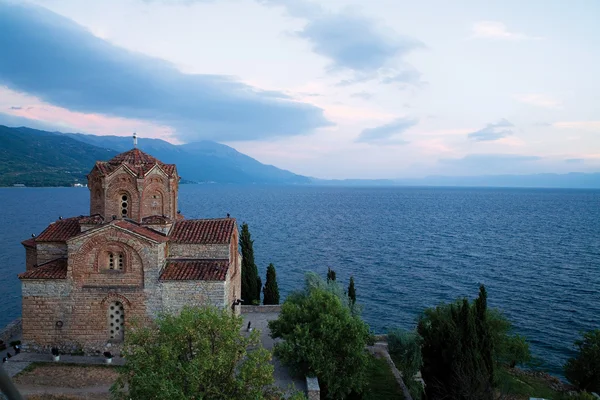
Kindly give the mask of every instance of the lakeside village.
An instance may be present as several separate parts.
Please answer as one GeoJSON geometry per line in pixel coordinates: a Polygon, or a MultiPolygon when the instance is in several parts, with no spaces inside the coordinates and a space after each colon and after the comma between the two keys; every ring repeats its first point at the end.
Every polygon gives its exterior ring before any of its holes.
{"type": "Polygon", "coordinates": [[[90,215],[58,219],[38,235],[25,240],[25,271],[19,275],[22,287],[22,318],[3,331],[2,344],[3,370],[9,373],[18,391],[32,399],[86,398],[91,394],[118,399],[393,399],[595,399],[600,391],[600,330],[585,333],[575,344],[578,353],[564,365],[568,383],[533,369],[527,338],[513,333],[511,323],[499,310],[487,308],[487,292],[482,285],[475,301],[465,299],[424,310],[413,332],[395,328],[384,335],[375,335],[361,317],[360,297],[369,293],[357,293],[352,277],[348,283],[339,282],[331,268],[325,277],[308,272],[305,281],[280,304],[275,265],[269,264],[264,285],[258,274],[249,227],[228,215],[218,219],[186,219],[178,208],[179,175],[175,164],[165,164],[134,146],[131,150],[95,164],[88,176],[90,215]]]}

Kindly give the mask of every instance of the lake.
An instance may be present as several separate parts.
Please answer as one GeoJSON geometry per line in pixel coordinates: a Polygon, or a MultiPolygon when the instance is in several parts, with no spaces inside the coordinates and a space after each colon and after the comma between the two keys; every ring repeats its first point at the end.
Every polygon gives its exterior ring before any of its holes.
{"type": "MultiPolygon", "coordinates": [[[[364,305],[364,317],[375,332],[382,333],[392,327],[412,328],[419,313],[425,308],[463,296],[475,298],[480,282],[487,286],[490,306],[501,308],[515,325],[516,331],[530,340],[533,353],[544,361],[544,368],[559,375],[562,365],[572,353],[572,343],[581,331],[600,327],[600,190],[456,188],[363,188],[268,186],[181,185],[179,208],[187,218],[225,217],[227,213],[248,224],[254,240],[255,257],[263,282],[267,263],[275,263],[282,296],[302,286],[304,272],[313,270],[324,276],[328,267],[335,269],[339,281],[346,285],[351,274],[356,280],[358,301],[364,305]]],[[[2,188],[0,192],[0,202],[2,206],[0,240],[0,268],[4,278],[1,286],[0,323],[5,324],[20,315],[20,286],[16,274],[24,270],[25,252],[20,243],[58,218],[89,213],[88,188],[2,188]]]]}

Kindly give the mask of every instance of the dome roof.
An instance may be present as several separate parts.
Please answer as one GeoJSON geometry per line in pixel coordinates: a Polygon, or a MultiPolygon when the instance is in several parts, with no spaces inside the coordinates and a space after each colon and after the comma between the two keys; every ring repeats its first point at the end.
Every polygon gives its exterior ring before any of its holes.
{"type": "Polygon", "coordinates": [[[96,162],[96,167],[102,175],[109,175],[123,164],[139,177],[145,176],[153,167],[157,165],[170,177],[176,176],[176,166],[173,164],[166,164],[152,156],[136,148],[117,155],[107,162],[99,161],[96,162]]]}

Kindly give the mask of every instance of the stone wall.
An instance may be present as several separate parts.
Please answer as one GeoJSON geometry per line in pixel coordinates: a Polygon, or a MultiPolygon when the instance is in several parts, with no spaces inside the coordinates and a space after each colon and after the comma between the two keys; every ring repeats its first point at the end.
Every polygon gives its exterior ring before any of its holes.
{"type": "Polygon", "coordinates": [[[35,247],[25,247],[26,253],[26,271],[33,269],[34,265],[38,264],[37,263],[37,251],[35,247]]]}
{"type": "Polygon", "coordinates": [[[306,377],[307,394],[308,400],[320,400],[320,386],[317,378],[315,377],[306,377]]]}
{"type": "Polygon", "coordinates": [[[62,242],[38,242],[36,246],[37,264],[40,265],[50,261],[55,260],[59,258],[67,258],[67,247],[66,243],[62,242]]]}
{"type": "Polygon", "coordinates": [[[204,258],[209,259],[223,259],[230,260],[229,248],[229,244],[223,244],[219,245],[215,244],[210,245],[192,244],[185,244],[169,243],[169,256],[175,258],[189,258],[200,259],[204,258]]]}
{"type": "Polygon", "coordinates": [[[203,281],[164,281],[160,283],[162,290],[163,309],[168,312],[179,312],[184,305],[197,306],[202,306],[208,304],[219,307],[225,307],[229,306],[225,295],[226,291],[226,282],[220,281],[209,282],[203,281]]]}
{"type": "Polygon", "coordinates": [[[256,313],[279,313],[281,310],[281,305],[242,305],[241,308],[241,314],[256,313]]]}

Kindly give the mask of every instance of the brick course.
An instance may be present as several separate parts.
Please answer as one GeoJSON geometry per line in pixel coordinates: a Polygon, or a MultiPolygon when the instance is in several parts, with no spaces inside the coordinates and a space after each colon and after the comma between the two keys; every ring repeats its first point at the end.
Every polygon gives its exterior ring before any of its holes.
{"type": "MultiPolygon", "coordinates": [[[[54,346],[70,351],[81,349],[91,352],[104,349],[109,341],[109,306],[116,300],[123,304],[125,329],[134,319],[146,324],[162,312],[176,312],[186,305],[212,305],[231,309],[233,302],[241,296],[241,257],[238,251],[238,232],[235,220],[203,220],[199,224],[208,226],[204,236],[194,239],[193,243],[177,243],[170,241],[168,234],[171,224],[160,224],[152,231],[152,224],[145,226],[121,219],[120,196],[127,192],[129,217],[139,222],[146,217],[148,222],[181,220],[182,216],[177,214],[178,184],[179,179],[174,166],[165,165],[157,161],[159,167],[123,165],[97,163],[87,179],[90,192],[90,217],[78,217],[72,220],[82,220],[77,233],[70,224],[68,232],[57,225],[51,229],[65,234],[55,241],[25,241],[27,274],[21,275],[23,303],[23,341],[31,349],[47,349],[54,346]],[[219,260],[227,272],[216,281],[194,280],[205,276],[185,275],[186,280],[161,281],[160,276],[169,261],[182,258],[195,260],[204,259],[219,260]],[[66,258],[66,278],[52,279],[48,271],[33,272],[41,263],[66,258]],[[117,215],[117,220],[113,220],[112,215],[117,215]]],[[[137,159],[152,160],[137,150],[126,157],[131,163],[137,159]]],[[[113,343],[113,349],[119,348],[119,343],[113,343]]],[[[57,237],[48,234],[46,240],[57,237]]]]}

